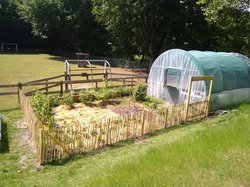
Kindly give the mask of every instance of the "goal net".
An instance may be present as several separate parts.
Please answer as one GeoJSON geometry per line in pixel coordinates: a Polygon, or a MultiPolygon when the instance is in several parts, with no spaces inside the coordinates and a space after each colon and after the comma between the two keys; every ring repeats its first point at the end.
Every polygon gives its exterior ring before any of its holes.
{"type": "Polygon", "coordinates": [[[1,51],[2,53],[7,52],[18,52],[18,44],[14,43],[1,43],[1,51]]]}

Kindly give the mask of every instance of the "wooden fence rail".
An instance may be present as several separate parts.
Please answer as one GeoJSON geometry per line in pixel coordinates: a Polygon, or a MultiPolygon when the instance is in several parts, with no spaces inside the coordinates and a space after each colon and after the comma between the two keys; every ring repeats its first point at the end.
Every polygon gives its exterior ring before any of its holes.
{"type": "MultiPolygon", "coordinates": [[[[52,79],[54,79],[60,78],[65,76],[63,75],[59,75],[57,76],[51,77],[22,83],[12,84],[0,84],[0,88],[16,88],[16,91],[11,90],[11,91],[0,92],[0,96],[13,95],[18,95],[18,89],[22,89],[22,88],[26,87],[43,86],[42,88],[37,89],[24,93],[28,96],[32,95],[33,94],[37,91],[46,91],[43,93],[48,94],[53,94],[58,93],[62,94],[63,92],[68,91],[68,85],[83,84],[87,84],[92,83],[94,88],[100,88],[100,84],[97,83],[101,83],[105,80],[103,79],[90,79],[82,80],[84,79],[78,80],[64,80],[56,81],[52,79]],[[50,91],[48,90],[54,88],[57,87],[57,89],[55,90],[50,91]]],[[[147,82],[147,75],[141,75],[143,74],[136,75],[130,74],[132,75],[126,74],[116,74],[114,75],[118,75],[121,77],[108,78],[104,79],[108,82],[112,82],[123,83],[122,85],[125,86],[129,86],[133,87],[140,79],[146,80],[143,82],[147,82]]],[[[101,75],[99,74],[105,75],[104,73],[98,73],[92,75],[101,75]]],[[[109,87],[117,87],[117,85],[109,85],[109,87]]],[[[76,74],[77,77],[81,74],[76,74]]],[[[91,74],[87,74],[88,77],[91,74]]],[[[78,90],[80,89],[76,89],[74,90],[78,90]]]]}
{"type": "Polygon", "coordinates": [[[170,105],[160,112],[150,109],[146,109],[136,113],[117,117],[104,119],[93,123],[85,123],[71,124],[68,126],[49,128],[41,123],[39,119],[36,116],[29,102],[29,100],[21,90],[19,92],[20,103],[25,115],[25,119],[27,120],[28,126],[32,134],[32,138],[35,143],[40,164],[46,164],[54,160],[70,157],[72,155],[88,152],[98,148],[116,143],[122,140],[127,140],[139,137],[145,134],[179,124],[187,119],[190,120],[197,118],[205,117],[208,103],[206,99],[192,104],[189,108],[188,118],[185,112],[186,104],[170,105]]]}

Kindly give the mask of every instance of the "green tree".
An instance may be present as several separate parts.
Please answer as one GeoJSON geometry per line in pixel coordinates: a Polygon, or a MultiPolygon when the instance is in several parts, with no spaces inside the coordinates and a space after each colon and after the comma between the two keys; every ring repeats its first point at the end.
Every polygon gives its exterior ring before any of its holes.
{"type": "Polygon", "coordinates": [[[200,5],[197,4],[197,0],[184,0],[180,1],[172,0],[160,0],[156,1],[152,0],[119,0],[115,1],[105,0],[93,0],[93,12],[96,16],[97,20],[104,25],[107,30],[112,34],[114,47],[120,50],[126,57],[130,57],[134,54],[140,54],[143,56],[149,57],[151,63],[163,51],[170,48],[184,48],[188,49],[192,48],[197,49],[213,49],[213,46],[216,45],[216,38],[215,33],[218,33],[219,28],[209,25],[204,16],[200,5]],[[203,37],[209,32],[211,34],[206,37],[203,37]]]}
{"type": "Polygon", "coordinates": [[[243,53],[250,56],[250,0],[227,0],[223,1],[217,0],[199,0],[199,4],[203,5],[203,10],[206,17],[210,24],[214,24],[223,30],[225,34],[217,39],[220,45],[217,46],[217,50],[230,51],[234,51],[243,53]]]}
{"type": "Polygon", "coordinates": [[[40,41],[36,38],[32,36],[31,32],[31,28],[30,24],[25,23],[23,20],[21,20],[16,11],[16,6],[8,0],[0,0],[0,42],[5,42],[18,43],[20,48],[26,47],[26,48],[34,46],[39,46],[41,45],[40,41]]]}
{"type": "Polygon", "coordinates": [[[94,17],[91,12],[92,8],[91,0],[73,0],[75,1],[67,0],[19,0],[15,2],[17,3],[19,9],[19,13],[24,20],[32,25],[33,33],[36,35],[49,40],[51,42],[57,44],[57,49],[64,48],[73,48],[78,51],[85,51],[95,53],[101,53],[108,50],[108,44],[107,40],[108,36],[104,29],[96,22],[94,17]]]}
{"type": "Polygon", "coordinates": [[[181,5],[180,1],[172,0],[161,0],[157,1],[151,0],[119,0],[115,1],[105,0],[93,0],[94,7],[93,11],[96,16],[97,20],[105,26],[107,30],[111,32],[115,43],[126,56],[130,56],[133,55],[133,52],[138,52],[149,57],[151,62],[155,59],[162,50],[165,41],[172,37],[172,31],[178,28],[178,24],[177,23],[182,20],[179,14],[181,5]]]}

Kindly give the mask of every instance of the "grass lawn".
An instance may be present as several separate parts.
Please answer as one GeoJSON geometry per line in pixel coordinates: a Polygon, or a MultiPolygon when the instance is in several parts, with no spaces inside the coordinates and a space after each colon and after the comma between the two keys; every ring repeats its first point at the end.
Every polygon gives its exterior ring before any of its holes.
{"type": "MultiPolygon", "coordinates": [[[[242,105],[238,110],[216,118],[210,118],[206,120],[165,130],[143,137],[141,141],[128,141],[84,155],[75,157],[67,161],[42,167],[35,164],[34,153],[25,145],[20,141],[21,137],[17,137],[20,130],[15,127],[16,122],[22,117],[22,112],[13,105],[11,99],[0,102],[0,111],[4,116],[4,125],[7,129],[7,133],[4,137],[10,140],[1,145],[0,162],[0,186],[250,186],[250,105],[242,105]]],[[[51,61],[44,64],[56,64],[61,62],[51,61]]],[[[10,76],[13,75],[9,73],[1,77],[10,76]]],[[[2,63],[2,57],[0,54],[0,63],[2,63]]],[[[19,74],[16,72],[8,71],[14,74],[19,74]]],[[[33,67],[29,67],[31,71],[33,67]]]]}
{"type": "MultiPolygon", "coordinates": [[[[38,79],[60,75],[64,74],[64,58],[59,57],[45,54],[14,54],[8,55],[0,54],[0,84],[8,84],[21,82],[25,82],[38,79]]],[[[17,96],[0,96],[0,110],[7,110],[17,108],[17,96]]],[[[103,73],[103,68],[102,64],[98,65],[94,65],[93,73],[103,73]]],[[[120,68],[112,68],[112,72],[121,73],[129,73],[120,68]]],[[[16,88],[0,88],[0,92],[9,91],[16,91],[16,88]]],[[[76,69],[77,65],[75,64],[71,64],[71,69],[76,69]]],[[[77,79],[78,81],[82,77],[72,77],[73,80],[77,79]]],[[[90,73],[90,69],[86,70],[85,68],[84,73],[90,73]]],[[[103,76],[96,76],[93,78],[103,78],[103,76]]],[[[90,82],[87,86],[93,86],[90,82]]],[[[83,73],[78,71],[72,73],[83,73]]]]}
{"type": "MultiPolygon", "coordinates": [[[[0,84],[16,83],[20,82],[24,82],[37,79],[63,74],[64,72],[64,65],[63,60],[57,57],[45,54],[14,54],[10,55],[0,55],[0,66],[1,70],[0,77],[0,84]]],[[[7,97],[0,96],[0,110],[7,110],[12,109],[17,107],[17,96],[5,96],[7,97]]],[[[0,89],[0,91],[9,91],[12,89],[8,88],[9,89],[3,88],[5,89],[0,89]]]]}

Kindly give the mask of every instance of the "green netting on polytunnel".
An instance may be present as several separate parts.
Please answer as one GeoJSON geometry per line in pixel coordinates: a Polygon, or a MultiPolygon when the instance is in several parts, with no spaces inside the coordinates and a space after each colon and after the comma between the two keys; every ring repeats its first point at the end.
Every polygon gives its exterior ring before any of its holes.
{"type": "MultiPolygon", "coordinates": [[[[198,51],[186,51],[179,49],[173,49],[163,53],[156,59],[151,68],[148,80],[148,95],[161,99],[167,102],[176,104],[184,102],[187,97],[188,87],[191,76],[201,76],[214,75],[214,83],[212,91],[212,100],[211,109],[214,110],[223,108],[227,108],[232,105],[236,105],[245,102],[250,102],[250,61],[246,56],[236,53],[214,52],[208,51],[204,52],[198,51]]],[[[209,82],[200,81],[198,82],[194,82],[191,93],[191,102],[198,100],[207,95],[209,87],[209,82]]]]}

